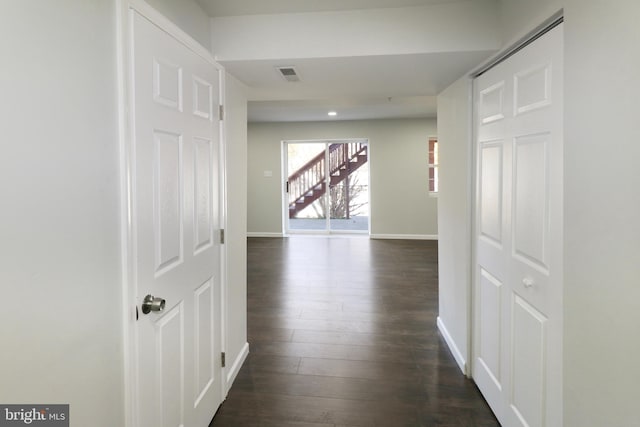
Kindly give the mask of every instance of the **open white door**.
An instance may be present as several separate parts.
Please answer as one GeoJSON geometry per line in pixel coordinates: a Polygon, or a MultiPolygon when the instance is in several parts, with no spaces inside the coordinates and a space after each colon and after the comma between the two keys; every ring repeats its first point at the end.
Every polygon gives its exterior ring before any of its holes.
{"type": "Polygon", "coordinates": [[[131,84],[133,107],[133,156],[131,168],[134,278],[139,319],[136,323],[136,387],[135,396],[137,425],[152,427],[207,426],[222,401],[221,355],[221,283],[220,246],[217,235],[220,224],[220,147],[218,107],[220,103],[220,70],[136,11],[131,10],[129,16],[132,41],[131,84]]]}
{"type": "Polygon", "coordinates": [[[480,76],[475,80],[477,181],[474,290],[474,344],[473,377],[503,426],[562,426],[562,319],[563,171],[563,55],[563,30],[561,24],[517,53],[480,76]]]}

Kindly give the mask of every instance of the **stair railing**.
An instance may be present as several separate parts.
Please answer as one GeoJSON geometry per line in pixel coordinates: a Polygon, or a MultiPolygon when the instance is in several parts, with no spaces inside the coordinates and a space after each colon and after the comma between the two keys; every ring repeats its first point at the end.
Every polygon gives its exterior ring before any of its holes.
{"type": "Polygon", "coordinates": [[[294,203],[320,185],[325,182],[325,152],[323,151],[308,162],[288,177],[289,205],[294,203]]]}
{"type": "MultiPolygon", "coordinates": [[[[291,175],[288,177],[287,188],[289,196],[288,200],[290,208],[295,206],[296,202],[303,200],[304,197],[313,195],[314,190],[321,190],[324,194],[326,181],[325,170],[325,152],[323,151],[310,160],[291,175]]],[[[338,143],[329,145],[329,170],[330,176],[333,176],[342,169],[349,169],[349,162],[361,154],[366,153],[367,145],[362,142],[354,142],[352,143],[338,143]]]]}
{"type": "Polygon", "coordinates": [[[352,143],[348,143],[332,144],[330,147],[330,164],[329,162],[330,175],[333,175],[341,169],[348,167],[349,162],[357,156],[366,150],[366,145],[361,142],[354,142],[352,143]]]}

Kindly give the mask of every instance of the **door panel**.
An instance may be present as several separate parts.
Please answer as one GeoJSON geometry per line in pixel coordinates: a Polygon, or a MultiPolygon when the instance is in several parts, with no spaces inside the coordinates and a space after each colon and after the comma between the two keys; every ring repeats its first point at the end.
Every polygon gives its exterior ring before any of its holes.
{"type": "Polygon", "coordinates": [[[212,112],[213,105],[212,98],[214,90],[212,83],[194,75],[192,76],[193,86],[193,114],[210,121],[213,117],[213,110],[212,112]]]}
{"type": "Polygon", "coordinates": [[[501,246],[502,242],[502,213],[503,205],[502,196],[503,170],[502,165],[503,153],[501,141],[493,141],[495,142],[482,143],[480,154],[480,205],[479,213],[480,217],[480,232],[482,237],[493,241],[496,245],[501,246]]]}
{"type": "Polygon", "coordinates": [[[214,240],[214,233],[220,226],[220,155],[219,122],[215,113],[219,104],[220,75],[217,68],[136,12],[132,11],[133,51],[132,87],[134,106],[133,213],[135,240],[135,280],[139,305],[148,294],[163,299],[167,302],[163,311],[140,312],[137,324],[137,417],[140,426],[168,427],[208,425],[222,400],[221,351],[220,245],[214,240]]]}
{"type": "Polygon", "coordinates": [[[195,254],[210,247],[213,243],[213,232],[214,232],[212,212],[213,200],[213,194],[212,187],[214,183],[213,173],[214,171],[213,157],[214,152],[212,140],[196,137],[193,144],[194,152],[194,193],[193,197],[194,207],[194,245],[193,249],[195,254]]]}
{"type": "Polygon", "coordinates": [[[476,113],[476,150],[477,162],[474,303],[474,357],[472,365],[474,379],[503,426],[561,426],[562,422],[562,177],[562,25],[552,30],[475,80],[476,113]]]}
{"type": "Polygon", "coordinates": [[[220,326],[215,324],[215,313],[213,280],[209,279],[194,291],[195,321],[195,358],[194,362],[195,370],[195,383],[193,404],[196,408],[216,379],[214,350],[215,346],[213,339],[215,335],[215,329],[220,326]]]}
{"type": "Polygon", "coordinates": [[[154,129],[155,155],[153,190],[154,196],[153,204],[154,220],[154,248],[156,263],[156,278],[178,265],[183,259],[183,197],[183,181],[182,160],[183,148],[181,135],[154,129]]]}
{"type": "Polygon", "coordinates": [[[544,385],[546,374],[546,357],[545,352],[546,340],[546,317],[520,297],[515,294],[512,303],[513,328],[512,345],[512,381],[510,397],[510,407],[520,425],[525,426],[540,426],[544,425],[545,416],[544,411],[544,385]]]}
{"type": "Polygon", "coordinates": [[[501,320],[502,306],[502,302],[501,291],[502,283],[485,270],[480,269],[480,310],[479,317],[480,337],[478,358],[482,364],[482,368],[493,382],[496,389],[501,390],[502,386],[501,363],[501,357],[500,353],[502,337],[501,336],[502,324],[501,320]]]}
{"type": "Polygon", "coordinates": [[[160,411],[160,419],[157,425],[176,427],[185,425],[184,414],[184,404],[185,400],[184,387],[185,380],[184,375],[184,317],[183,304],[178,304],[166,313],[155,325],[156,335],[155,340],[156,344],[157,388],[157,396],[156,400],[159,404],[156,409],[160,411]]]}
{"type": "Polygon", "coordinates": [[[514,75],[514,83],[515,115],[525,113],[536,109],[545,107],[550,104],[551,82],[550,83],[551,69],[549,63],[541,66],[537,66],[532,69],[519,72],[514,75]]]}
{"type": "Polygon", "coordinates": [[[178,65],[172,63],[165,58],[154,58],[153,89],[154,87],[153,100],[157,103],[172,108],[178,111],[182,111],[182,68],[178,65]]]}
{"type": "Polygon", "coordinates": [[[285,208],[285,218],[288,232],[296,231],[309,232],[326,230],[327,226],[326,197],[326,142],[287,142],[285,146],[287,170],[286,196],[287,204],[285,208]]]}
{"type": "Polygon", "coordinates": [[[514,179],[513,194],[513,244],[514,256],[526,263],[530,263],[544,271],[548,271],[548,252],[547,248],[549,224],[548,159],[548,134],[515,138],[514,147],[513,174],[514,179]]]}
{"type": "Polygon", "coordinates": [[[505,108],[504,99],[504,91],[505,81],[500,81],[479,92],[479,119],[482,124],[486,124],[504,119],[505,115],[504,106],[505,108]]]}

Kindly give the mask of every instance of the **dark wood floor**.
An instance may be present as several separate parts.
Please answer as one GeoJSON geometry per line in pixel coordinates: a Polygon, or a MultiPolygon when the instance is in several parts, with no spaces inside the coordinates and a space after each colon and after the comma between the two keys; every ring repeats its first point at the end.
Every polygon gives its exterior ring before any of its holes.
{"type": "Polygon", "coordinates": [[[227,427],[259,426],[263,427],[398,426],[486,427],[499,425],[474,384],[462,375],[436,328],[438,306],[437,283],[437,241],[372,240],[362,237],[295,237],[281,239],[250,238],[248,244],[248,327],[250,354],[225,401],[210,426],[227,427]]]}

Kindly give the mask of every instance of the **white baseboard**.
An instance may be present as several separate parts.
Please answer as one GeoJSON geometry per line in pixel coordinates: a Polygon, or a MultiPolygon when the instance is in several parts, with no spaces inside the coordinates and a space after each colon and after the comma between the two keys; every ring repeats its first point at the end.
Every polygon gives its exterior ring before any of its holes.
{"type": "Polygon", "coordinates": [[[424,235],[402,234],[371,234],[370,237],[372,239],[387,239],[408,240],[438,240],[438,235],[424,235]]]}
{"type": "Polygon", "coordinates": [[[247,237],[264,237],[277,238],[284,237],[283,233],[273,232],[247,232],[247,237]]]}
{"type": "Polygon", "coordinates": [[[454,341],[440,317],[437,317],[437,326],[439,330],[443,336],[450,350],[463,374],[466,375],[468,374],[467,369],[467,364],[465,358],[460,351],[454,341]]]}
{"type": "Polygon", "coordinates": [[[226,382],[225,395],[229,391],[239,372],[249,353],[249,343],[245,343],[243,347],[231,366],[228,369],[226,377],[226,382]]]}

